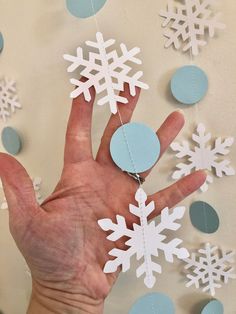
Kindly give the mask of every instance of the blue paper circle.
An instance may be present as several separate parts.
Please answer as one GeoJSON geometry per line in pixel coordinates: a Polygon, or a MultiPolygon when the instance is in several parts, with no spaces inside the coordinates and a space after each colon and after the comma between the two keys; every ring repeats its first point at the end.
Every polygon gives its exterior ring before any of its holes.
{"type": "Polygon", "coordinates": [[[201,313],[202,314],[223,314],[224,312],[224,308],[222,303],[216,300],[214,300],[210,302],[206,305],[201,313]]]}
{"type": "Polygon", "coordinates": [[[67,7],[71,14],[77,17],[82,18],[87,18],[92,16],[96,14],[105,4],[107,0],[66,0],[67,7]]]}
{"type": "Polygon", "coordinates": [[[180,103],[188,105],[192,105],[198,103],[202,99],[203,99],[207,92],[208,88],[208,79],[204,71],[198,67],[193,65],[189,65],[180,68],[176,71],[171,80],[171,90],[173,95],[180,103]]]}
{"type": "Polygon", "coordinates": [[[13,155],[17,155],[20,151],[22,147],[22,144],[21,139],[19,135],[16,130],[10,127],[5,127],[3,130],[1,135],[2,143],[7,152],[13,155]]]}
{"type": "Polygon", "coordinates": [[[175,310],[174,305],[171,299],[167,296],[163,294],[159,293],[150,293],[140,298],[132,307],[129,313],[130,314],[152,314],[156,313],[161,314],[174,314],[175,310]]]}
{"type": "Polygon", "coordinates": [[[151,129],[145,125],[140,123],[128,123],[118,128],[112,137],[110,147],[111,156],[116,165],[124,171],[135,173],[140,173],[145,171],[151,168],[157,161],[160,155],[160,142],[155,132],[151,129]]]}
{"type": "Polygon", "coordinates": [[[1,53],[4,47],[4,39],[2,34],[0,31],[0,51],[1,53]]]}
{"type": "Polygon", "coordinates": [[[197,201],[197,202],[192,203],[190,207],[190,213],[189,211],[191,222],[195,228],[202,232],[210,234],[215,232],[218,230],[219,226],[219,217],[216,211],[212,206],[205,202],[201,201],[197,201]]]}

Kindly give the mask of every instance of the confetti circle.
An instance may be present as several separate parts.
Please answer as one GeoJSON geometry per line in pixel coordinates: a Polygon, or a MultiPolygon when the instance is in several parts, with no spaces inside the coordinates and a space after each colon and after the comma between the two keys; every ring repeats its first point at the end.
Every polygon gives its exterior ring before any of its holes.
{"type": "Polygon", "coordinates": [[[216,300],[214,300],[210,302],[206,305],[201,313],[202,314],[223,314],[224,312],[224,308],[222,303],[216,300]]]}
{"type": "Polygon", "coordinates": [[[129,313],[130,314],[152,314],[156,313],[161,314],[174,314],[175,312],[174,305],[171,299],[167,296],[163,294],[159,293],[150,293],[140,298],[133,306],[129,313]]]}
{"type": "Polygon", "coordinates": [[[0,31],[0,53],[1,53],[4,47],[4,41],[2,33],[0,31]]]}
{"type": "Polygon", "coordinates": [[[10,127],[5,127],[3,130],[1,135],[3,147],[5,148],[7,152],[13,155],[16,155],[21,151],[22,145],[21,139],[19,135],[16,130],[10,127]]]}
{"type": "Polygon", "coordinates": [[[80,18],[87,18],[92,16],[96,14],[105,4],[107,0],[67,0],[66,2],[69,12],[73,15],[80,18]]]}
{"type": "Polygon", "coordinates": [[[155,132],[147,126],[143,124],[139,123],[129,123],[119,127],[112,137],[110,145],[110,150],[112,158],[116,165],[124,171],[135,173],[140,173],[145,171],[149,169],[154,166],[158,159],[160,155],[160,142],[155,132]]]}
{"type": "Polygon", "coordinates": [[[212,206],[205,202],[201,201],[197,201],[197,202],[192,203],[190,207],[190,217],[192,225],[200,231],[204,233],[208,233],[209,234],[213,233],[217,231],[219,227],[219,217],[216,211],[212,206]]]}
{"type": "Polygon", "coordinates": [[[208,88],[208,79],[204,71],[198,67],[190,65],[192,66],[185,66],[178,69],[173,76],[171,80],[171,91],[176,100],[186,105],[192,105],[197,103],[204,98],[207,92],[208,88]]]}

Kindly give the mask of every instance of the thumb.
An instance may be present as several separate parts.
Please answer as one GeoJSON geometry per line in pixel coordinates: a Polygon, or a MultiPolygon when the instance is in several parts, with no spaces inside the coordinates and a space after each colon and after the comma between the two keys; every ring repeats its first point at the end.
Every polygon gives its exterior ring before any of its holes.
{"type": "Polygon", "coordinates": [[[0,153],[0,176],[2,180],[3,187],[8,205],[9,210],[10,222],[13,220],[17,223],[18,222],[27,220],[34,216],[38,209],[38,205],[35,194],[32,181],[26,171],[24,167],[14,158],[8,154],[0,153]]]}

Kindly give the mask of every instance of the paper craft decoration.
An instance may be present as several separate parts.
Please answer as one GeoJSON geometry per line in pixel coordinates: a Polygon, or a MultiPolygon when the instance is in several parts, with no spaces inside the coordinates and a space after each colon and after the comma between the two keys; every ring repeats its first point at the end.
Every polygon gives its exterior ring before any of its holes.
{"type": "Polygon", "coordinates": [[[217,300],[213,300],[211,301],[206,305],[201,313],[202,314],[224,314],[224,308],[222,303],[217,300]]]}
{"type": "Polygon", "coordinates": [[[208,79],[204,71],[198,67],[193,65],[187,65],[189,66],[184,66],[178,69],[173,76],[171,80],[171,90],[172,94],[176,100],[183,104],[188,105],[192,105],[197,103],[204,98],[207,92],[208,88],[208,79]]]}
{"type": "Polygon", "coordinates": [[[9,154],[16,155],[20,152],[22,147],[22,143],[21,138],[17,131],[11,127],[5,127],[2,131],[1,137],[3,146],[9,154]]]}
{"type": "Polygon", "coordinates": [[[7,118],[11,116],[12,113],[15,113],[16,109],[20,109],[21,107],[20,103],[19,103],[16,89],[15,85],[15,81],[7,78],[2,78],[0,81],[0,117],[5,123],[7,119],[7,118]]]}
{"type": "Polygon", "coordinates": [[[66,0],[67,7],[70,13],[75,16],[81,18],[86,18],[90,17],[94,15],[105,5],[106,1],[107,0],[66,0]]]}
{"type": "Polygon", "coordinates": [[[98,105],[103,106],[101,105],[110,104],[110,109],[113,114],[117,114],[117,102],[125,104],[128,102],[127,98],[119,95],[116,93],[124,90],[124,83],[128,83],[131,95],[136,96],[136,86],[145,89],[149,89],[148,85],[139,80],[143,75],[143,71],[139,71],[133,74],[130,73],[132,69],[129,63],[142,64],[141,60],[136,57],[140,50],[138,47],[128,50],[125,44],[120,44],[121,52],[120,57],[116,50],[111,50],[111,48],[115,43],[115,39],[110,39],[104,42],[103,34],[99,32],[96,35],[96,42],[86,41],[87,49],[94,49],[89,54],[88,60],[84,58],[84,53],[82,47],[78,47],[76,56],[65,54],[64,59],[72,63],[68,68],[68,72],[73,72],[79,68],[80,75],[88,79],[84,82],[74,78],[69,81],[77,87],[71,94],[71,98],[75,98],[82,94],[83,94],[87,102],[91,101],[90,87],[94,86],[97,94],[105,92],[105,96],[102,96],[98,101],[98,105]],[[93,51],[97,49],[97,53],[93,51]]]}
{"type": "Polygon", "coordinates": [[[233,251],[227,252],[225,250],[221,250],[216,246],[212,246],[208,242],[203,248],[199,249],[198,253],[192,253],[190,257],[185,259],[186,264],[185,269],[192,270],[193,273],[187,274],[188,282],[185,287],[195,286],[198,289],[203,286],[203,292],[209,292],[214,297],[217,288],[222,288],[222,283],[227,284],[229,281],[229,279],[236,279],[236,274],[233,273],[234,269],[235,268],[231,267],[234,262],[234,258],[235,253],[233,251]]]}
{"type": "Polygon", "coordinates": [[[174,305],[172,301],[167,295],[160,293],[151,293],[142,297],[137,301],[135,303],[129,313],[130,314],[152,314],[156,313],[161,314],[175,314],[175,310],[174,305]]]}
{"type": "Polygon", "coordinates": [[[197,201],[197,202],[192,203],[190,207],[190,217],[192,225],[197,229],[202,232],[210,234],[215,232],[218,230],[219,226],[219,217],[216,211],[212,206],[205,202],[201,201],[197,201]]]}
{"type": "MultiPolygon", "coordinates": [[[[31,178],[33,185],[37,201],[40,203],[42,199],[41,189],[42,179],[39,177],[34,177],[36,178],[31,178]]],[[[4,196],[2,201],[0,201],[0,209],[5,210],[9,209],[8,208],[8,205],[5,197],[4,196]]],[[[0,188],[3,189],[2,182],[0,179],[0,188]]]]}
{"type": "Polygon", "coordinates": [[[4,39],[2,34],[0,31],[0,53],[1,53],[4,47],[4,39]]]}
{"type": "Polygon", "coordinates": [[[201,186],[201,191],[205,192],[208,190],[209,184],[213,182],[213,178],[212,176],[214,169],[217,176],[222,178],[224,174],[228,176],[235,175],[235,171],[230,165],[230,161],[226,159],[219,160],[220,156],[224,156],[230,153],[228,148],[231,147],[234,142],[234,137],[229,137],[224,140],[220,137],[216,138],[215,142],[212,148],[209,142],[212,138],[211,133],[206,133],[206,129],[204,124],[200,123],[197,127],[196,134],[193,132],[192,139],[195,144],[194,148],[190,148],[188,141],[183,141],[182,144],[175,142],[170,145],[173,151],[177,152],[176,157],[178,158],[182,158],[186,157],[187,161],[184,163],[180,163],[175,166],[179,169],[173,173],[172,178],[174,179],[178,179],[191,173],[191,171],[203,169],[204,170],[208,170],[211,174],[208,175],[206,181],[202,187],[201,186]]]}
{"type": "Polygon", "coordinates": [[[173,0],[168,0],[167,10],[161,10],[159,15],[165,19],[162,25],[164,28],[170,26],[164,33],[164,36],[168,38],[165,44],[166,49],[172,45],[178,50],[181,49],[185,52],[190,50],[194,56],[198,55],[201,46],[205,46],[207,43],[206,38],[208,33],[211,38],[214,37],[216,30],[225,28],[225,24],[218,21],[221,13],[214,14],[214,13],[211,7],[217,0],[184,0],[180,2],[173,0]]]}
{"type": "Polygon", "coordinates": [[[130,203],[129,210],[132,214],[140,219],[140,225],[133,223],[133,229],[127,229],[125,218],[119,215],[116,215],[117,223],[113,223],[111,219],[103,219],[98,221],[99,226],[105,231],[112,231],[107,239],[114,242],[126,235],[129,239],[125,244],[129,247],[126,251],[115,248],[110,251],[109,255],[116,258],[107,262],[104,268],[104,273],[115,273],[120,265],[124,273],[130,269],[130,260],[133,255],[136,255],[137,260],[144,259],[141,265],[136,272],[137,278],[145,274],[144,283],[148,288],[152,288],[156,281],[154,273],[162,273],[162,266],[152,260],[152,256],[158,257],[161,250],[164,254],[166,261],[173,263],[174,261],[174,256],[177,256],[180,260],[190,256],[186,248],[179,248],[179,245],[183,242],[181,239],[175,238],[168,242],[166,236],[161,232],[170,230],[174,231],[178,230],[181,226],[177,221],[183,217],[185,212],[185,207],[175,207],[171,213],[168,208],[163,209],[161,216],[161,222],[156,225],[154,220],[148,224],[148,216],[155,210],[155,205],[153,201],[146,206],[147,196],[143,189],[139,188],[136,193],[135,198],[138,203],[138,207],[131,204],[130,203]]]}
{"type": "Polygon", "coordinates": [[[132,173],[140,173],[145,171],[149,169],[154,166],[158,159],[160,155],[160,142],[155,132],[147,126],[143,124],[139,123],[129,123],[122,126],[116,130],[112,137],[110,145],[110,150],[112,158],[116,165],[124,171],[132,173]]]}

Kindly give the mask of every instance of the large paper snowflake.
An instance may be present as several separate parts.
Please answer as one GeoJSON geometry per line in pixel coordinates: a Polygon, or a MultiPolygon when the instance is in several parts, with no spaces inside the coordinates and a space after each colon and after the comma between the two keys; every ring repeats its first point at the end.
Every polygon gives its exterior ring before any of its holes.
{"type": "Polygon", "coordinates": [[[166,49],[173,44],[176,49],[180,49],[183,43],[183,51],[187,51],[191,49],[193,55],[199,55],[199,46],[205,46],[207,42],[206,43],[205,36],[208,29],[209,37],[214,37],[216,29],[224,29],[225,25],[223,23],[217,22],[221,14],[220,13],[214,14],[210,6],[216,2],[215,0],[184,0],[178,3],[173,0],[168,0],[167,11],[161,9],[160,15],[165,18],[165,20],[162,25],[164,28],[170,25],[170,29],[166,30],[164,34],[168,39],[165,44],[166,49]]]}
{"type": "MultiPolygon", "coordinates": [[[[32,181],[36,197],[36,198],[39,204],[42,199],[42,196],[40,190],[41,190],[41,186],[42,180],[40,177],[36,177],[32,179],[32,181]]],[[[2,201],[0,201],[0,209],[8,209],[8,206],[5,196],[4,196],[2,201]]],[[[3,188],[1,180],[0,181],[0,186],[1,190],[3,188]]]]}
{"type": "Polygon", "coordinates": [[[216,288],[221,288],[223,283],[227,284],[230,279],[236,279],[236,274],[233,273],[234,269],[232,265],[234,262],[234,258],[235,253],[231,251],[227,252],[222,250],[219,250],[217,246],[211,246],[208,242],[204,247],[199,250],[196,257],[196,253],[192,253],[191,257],[185,259],[186,264],[185,269],[192,269],[192,274],[187,274],[188,282],[185,287],[189,287],[193,285],[197,288],[203,287],[203,292],[209,292],[214,297],[216,288]]]}
{"type": "Polygon", "coordinates": [[[15,113],[16,109],[20,109],[21,107],[20,103],[19,103],[16,89],[15,85],[15,81],[6,78],[2,78],[0,81],[0,117],[5,123],[7,119],[7,118],[11,116],[11,113],[15,113]]]}
{"type": "MultiPolygon", "coordinates": [[[[191,149],[188,142],[184,141],[180,144],[176,142],[172,143],[171,146],[172,150],[177,152],[176,157],[181,158],[187,157],[187,162],[177,164],[178,170],[175,171],[172,176],[173,179],[178,179],[189,174],[193,170],[207,170],[213,173],[213,169],[218,177],[222,177],[224,173],[226,176],[235,175],[235,170],[229,165],[230,161],[226,159],[222,160],[219,160],[220,155],[226,155],[230,152],[228,148],[232,146],[234,139],[233,137],[229,137],[224,140],[220,137],[215,140],[214,147],[209,146],[209,142],[212,138],[210,133],[205,134],[206,130],[204,125],[200,123],[197,128],[196,134],[192,134],[192,138],[196,145],[193,149],[191,149]]],[[[213,177],[209,174],[204,185],[200,188],[204,192],[208,191],[209,183],[213,183],[213,177]]]]}
{"type": "Polygon", "coordinates": [[[140,188],[136,193],[135,198],[138,203],[138,207],[131,204],[129,208],[130,212],[140,219],[140,225],[136,224],[133,224],[133,229],[127,229],[125,218],[123,216],[117,215],[117,223],[113,223],[111,219],[103,219],[98,221],[101,228],[106,231],[114,231],[106,238],[114,242],[126,235],[129,239],[125,244],[129,247],[127,251],[115,248],[108,253],[116,259],[107,262],[104,268],[104,273],[113,273],[121,266],[123,273],[130,269],[130,260],[132,256],[136,254],[137,260],[144,259],[141,265],[136,272],[138,278],[145,274],[144,282],[148,288],[152,288],[156,281],[154,274],[154,272],[161,273],[162,269],[161,265],[153,261],[152,257],[158,257],[161,250],[164,253],[166,261],[173,263],[174,259],[173,260],[174,255],[181,259],[183,259],[189,256],[187,249],[178,247],[183,242],[181,239],[175,238],[168,242],[167,240],[167,236],[162,234],[164,231],[171,230],[175,231],[179,229],[181,225],[175,221],[182,218],[185,212],[185,207],[176,207],[171,214],[168,208],[163,209],[161,216],[161,222],[156,225],[154,221],[148,224],[148,216],[155,210],[155,205],[153,201],[146,206],[147,194],[140,188]]]}
{"type": "Polygon", "coordinates": [[[76,56],[65,54],[64,59],[72,63],[68,68],[68,72],[73,72],[80,67],[80,75],[88,80],[83,81],[73,78],[69,81],[77,88],[71,93],[71,97],[75,98],[82,94],[84,95],[86,101],[91,101],[90,87],[94,86],[98,95],[103,92],[106,94],[98,100],[98,105],[102,105],[109,104],[112,113],[117,113],[117,102],[126,104],[129,101],[124,97],[119,95],[118,92],[124,90],[124,83],[128,83],[131,95],[135,96],[137,87],[148,89],[148,85],[140,81],[140,79],[143,75],[143,71],[139,71],[132,75],[130,75],[131,67],[127,63],[141,64],[143,62],[135,56],[141,51],[138,47],[128,50],[125,44],[120,44],[121,51],[121,55],[119,56],[116,50],[111,50],[111,48],[114,44],[116,40],[110,39],[104,42],[103,34],[99,32],[96,35],[97,42],[87,41],[86,45],[91,49],[97,50],[97,52],[89,52],[89,57],[87,61],[84,57],[82,47],[78,47],[76,56]]]}

